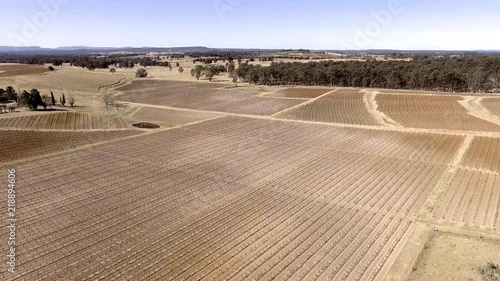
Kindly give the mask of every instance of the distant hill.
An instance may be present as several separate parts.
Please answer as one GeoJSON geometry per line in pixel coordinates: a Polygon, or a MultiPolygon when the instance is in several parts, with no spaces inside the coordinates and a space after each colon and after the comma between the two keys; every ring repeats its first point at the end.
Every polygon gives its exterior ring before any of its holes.
{"type": "Polygon", "coordinates": [[[24,46],[20,47],[4,46],[0,46],[0,53],[39,54],[56,54],[65,53],[63,54],[72,53],[80,53],[84,54],[91,53],[125,52],[136,52],[140,53],[149,52],[206,52],[217,51],[221,49],[203,47],[203,46],[174,47],[99,47],[77,46],[68,46],[53,48],[42,48],[38,46],[24,46]]]}
{"type": "MultiPolygon", "coordinates": [[[[66,46],[54,48],[44,48],[37,46],[24,46],[20,47],[6,46],[0,46],[0,53],[11,53],[24,55],[45,54],[85,54],[102,53],[125,52],[139,53],[158,52],[202,53],[217,52],[244,52],[248,53],[271,52],[281,52],[277,49],[236,48],[211,48],[203,46],[171,47],[100,47],[78,46],[66,46]]],[[[406,50],[374,49],[372,50],[310,50],[314,52],[332,52],[342,54],[363,54],[390,55],[394,53],[410,55],[422,54],[429,55],[451,55],[474,54],[492,54],[496,55],[500,54],[500,50],[485,50],[457,51],[435,50],[406,50]]]]}

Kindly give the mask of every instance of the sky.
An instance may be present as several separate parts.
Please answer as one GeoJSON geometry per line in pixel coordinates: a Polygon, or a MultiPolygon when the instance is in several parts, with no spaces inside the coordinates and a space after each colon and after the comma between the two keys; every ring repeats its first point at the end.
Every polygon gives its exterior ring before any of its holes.
{"type": "Polygon", "coordinates": [[[0,0],[0,46],[33,46],[50,47],[73,46],[110,47],[156,47],[201,46],[220,48],[327,49],[338,50],[355,49],[454,50],[500,50],[500,0],[329,0],[163,0],[26,0],[20,1],[0,0]]]}

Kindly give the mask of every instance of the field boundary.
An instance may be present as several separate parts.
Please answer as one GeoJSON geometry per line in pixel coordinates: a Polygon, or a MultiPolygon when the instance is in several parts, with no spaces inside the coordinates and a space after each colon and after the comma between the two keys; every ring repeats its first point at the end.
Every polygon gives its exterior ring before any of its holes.
{"type": "Polygon", "coordinates": [[[429,239],[432,228],[429,224],[417,221],[411,230],[407,232],[407,236],[404,242],[403,239],[392,254],[392,260],[388,260],[386,265],[385,272],[381,271],[381,272],[386,274],[380,274],[376,281],[396,281],[407,280],[413,270],[414,266],[418,260],[425,246],[425,244],[429,239]]]}
{"type": "Polygon", "coordinates": [[[500,138],[500,132],[463,131],[457,130],[435,129],[407,128],[403,127],[373,126],[338,123],[330,123],[314,121],[309,121],[293,119],[277,118],[272,116],[241,114],[217,111],[199,110],[175,107],[132,102],[122,102],[125,104],[146,107],[162,108],[167,109],[201,113],[218,113],[222,115],[247,118],[276,121],[298,123],[310,124],[328,126],[346,128],[374,130],[399,132],[422,133],[426,133],[444,135],[453,135],[464,136],[468,135],[475,136],[481,136],[493,138],[500,138]]]}
{"type": "Polygon", "coordinates": [[[307,105],[316,101],[323,97],[324,97],[335,92],[339,90],[339,88],[337,88],[333,90],[319,96],[315,98],[309,100],[305,102],[291,107],[286,109],[275,113],[269,116],[274,117],[287,112],[301,107],[307,105]]]}
{"type": "Polygon", "coordinates": [[[118,131],[122,131],[135,130],[132,128],[120,128],[100,129],[45,129],[17,128],[1,128],[0,126],[0,131],[24,131],[45,132],[101,132],[118,131]]]}
{"type": "Polygon", "coordinates": [[[377,91],[362,90],[361,92],[364,93],[363,98],[366,107],[368,111],[375,119],[381,126],[398,127],[403,128],[403,126],[402,126],[384,113],[378,110],[378,105],[376,101],[376,96],[380,93],[377,91]]]}
{"type": "Polygon", "coordinates": [[[448,167],[435,187],[431,190],[431,194],[428,196],[417,217],[418,221],[432,221],[432,215],[434,210],[442,195],[446,193],[450,186],[452,181],[456,175],[460,164],[471,146],[475,136],[467,135],[464,139],[461,145],[457,151],[453,160],[448,166],[448,167]]]}
{"type": "Polygon", "coordinates": [[[463,100],[457,102],[461,105],[461,106],[465,108],[469,114],[473,116],[481,119],[488,122],[498,125],[500,124],[500,117],[498,117],[492,113],[482,105],[481,101],[485,98],[481,97],[469,97],[465,98],[464,96],[463,100]]]}

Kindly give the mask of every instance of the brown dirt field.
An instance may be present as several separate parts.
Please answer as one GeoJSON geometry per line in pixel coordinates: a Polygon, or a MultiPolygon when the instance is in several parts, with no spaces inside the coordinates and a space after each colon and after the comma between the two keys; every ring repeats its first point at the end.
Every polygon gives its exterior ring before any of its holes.
{"type": "Polygon", "coordinates": [[[482,100],[481,103],[485,108],[493,114],[499,117],[500,117],[500,98],[488,98],[482,100]]]}
{"type": "Polygon", "coordinates": [[[5,77],[17,76],[30,75],[37,74],[41,74],[45,73],[49,71],[47,67],[43,66],[35,65],[22,65],[16,64],[6,65],[0,64],[0,78],[5,77]]]}
{"type": "MultiPolygon", "coordinates": [[[[427,95],[387,98],[385,108],[402,119],[436,128],[476,128],[486,138],[474,133],[440,133],[396,127],[378,127],[373,113],[376,109],[374,93],[368,110],[364,93],[356,89],[342,89],[323,97],[304,101],[264,96],[257,88],[224,89],[220,83],[186,82],[139,79],[121,88],[119,99],[153,106],[130,104],[115,114],[131,121],[149,121],[155,124],[180,127],[145,131],[122,129],[124,119],[95,118],[83,113],[68,112],[35,114],[24,112],[1,115],[0,146],[2,167],[16,167],[20,226],[17,231],[19,261],[16,274],[8,274],[5,267],[0,267],[0,280],[329,280],[384,280],[407,241],[415,241],[413,229],[421,225],[473,232],[467,237],[446,233],[431,239],[409,280],[439,280],[467,278],[478,260],[482,265],[498,251],[498,243],[489,239],[500,231],[500,138],[489,132],[491,128],[471,117],[458,102],[462,97],[427,95]],[[114,128],[114,131],[30,131],[25,128],[82,130],[114,128]],[[285,110],[280,115],[303,114],[291,121],[267,116],[285,110]],[[465,124],[454,124],[454,115],[465,119],[465,124]],[[236,113],[231,116],[209,111],[236,113]],[[111,126],[108,120],[123,120],[111,126]],[[342,124],[368,125],[372,127],[348,126],[342,124]],[[33,157],[30,161],[10,162],[33,157]],[[163,109],[161,105],[180,109],[163,109]]],[[[60,78],[84,97],[94,98],[103,107],[96,86],[105,83],[124,83],[118,75],[64,68],[42,81],[35,76],[15,76],[20,80],[51,85],[60,78]],[[77,84],[78,75],[86,76],[77,84]]],[[[408,274],[417,258],[419,247],[403,261],[408,274]]],[[[77,109],[84,112],[96,109],[93,105],[77,109]]],[[[0,227],[0,236],[7,237],[9,230],[0,227]]],[[[134,70],[118,70],[132,77],[134,70]]],[[[7,201],[7,192],[0,194],[0,201],[7,201]]],[[[6,169],[0,169],[0,178],[6,178],[6,169]]],[[[6,255],[1,255],[0,263],[6,263],[6,255]]],[[[166,70],[153,70],[156,76],[166,70]]]]}
{"type": "Polygon", "coordinates": [[[175,84],[170,86],[124,92],[124,94],[117,97],[119,100],[154,105],[161,105],[181,108],[242,114],[265,115],[270,115],[303,102],[300,100],[293,100],[258,97],[258,92],[218,89],[214,89],[221,85],[206,83],[185,83],[175,84]]]}
{"type": "Polygon", "coordinates": [[[475,97],[498,97],[499,95],[500,94],[490,93],[483,93],[461,92],[454,92],[456,93],[451,92],[435,91],[412,90],[410,90],[388,89],[374,89],[372,90],[377,90],[381,92],[382,93],[395,94],[408,95],[408,94],[412,95],[416,94],[420,95],[424,95],[447,96],[453,96],[460,97],[464,96],[475,97]]]}
{"type": "Polygon", "coordinates": [[[478,268],[485,266],[489,262],[493,262],[500,265],[500,241],[492,239],[481,239],[480,238],[441,232],[434,235],[427,244],[417,263],[415,272],[414,270],[409,279],[411,281],[447,280],[454,281],[482,281],[481,275],[478,272],[478,268]]]}
{"type": "Polygon", "coordinates": [[[77,147],[108,140],[115,139],[138,134],[140,131],[131,130],[100,132],[48,132],[21,130],[0,130],[0,144],[1,158],[0,162],[4,163],[42,155],[72,149],[77,147]]]}
{"type": "Polygon", "coordinates": [[[475,227],[496,231],[500,233],[500,175],[484,173],[465,169],[459,169],[452,180],[451,184],[447,191],[440,200],[434,212],[433,218],[440,222],[445,222],[462,226],[475,227]]]}
{"type": "Polygon", "coordinates": [[[160,122],[169,126],[176,126],[180,125],[208,119],[214,118],[221,115],[220,114],[204,113],[176,110],[156,108],[144,107],[134,114],[133,118],[139,120],[153,121],[160,122]]]}
{"type": "Polygon", "coordinates": [[[364,94],[358,90],[346,89],[342,89],[320,98],[311,103],[280,114],[276,117],[290,119],[322,122],[335,123],[376,126],[378,123],[368,111],[365,105],[363,98],[364,94]]]}
{"type": "Polygon", "coordinates": [[[410,128],[441,129],[453,130],[474,131],[499,132],[500,126],[468,114],[466,109],[461,106],[458,101],[463,99],[461,97],[443,96],[415,95],[377,94],[376,101],[378,105],[378,110],[384,113],[398,123],[403,126],[410,128]]]}
{"type": "MultiPolygon", "coordinates": [[[[145,78],[145,79],[134,80],[130,84],[114,89],[118,91],[124,92],[129,91],[146,89],[162,87],[166,87],[180,85],[186,85],[192,83],[178,81],[166,80],[159,80],[149,79],[145,78]]],[[[214,88],[224,86],[220,84],[211,84],[203,83],[203,87],[209,88],[214,87],[214,88]]]]}
{"type": "MultiPolygon", "coordinates": [[[[230,117],[225,117],[183,128],[150,134],[17,165],[18,199],[24,205],[17,239],[24,242],[17,252],[23,257],[17,268],[19,273],[7,276],[5,269],[0,269],[0,279],[89,280],[101,279],[107,280],[126,275],[133,280],[264,280],[268,279],[287,280],[374,280],[414,220],[425,199],[447,167],[444,163],[452,158],[461,142],[461,137],[441,135],[416,134],[409,137],[397,132],[383,132],[286,122],[230,117]],[[436,138],[426,145],[421,141],[436,138]]],[[[1,228],[0,235],[6,235],[7,229],[1,228]]],[[[6,193],[1,193],[0,200],[6,200],[6,193]]]]}
{"type": "Polygon", "coordinates": [[[56,113],[32,115],[20,117],[6,118],[0,118],[0,127],[14,129],[35,129],[66,130],[81,130],[104,129],[123,129],[128,127],[126,120],[119,118],[113,118],[99,117],[88,114],[73,112],[59,112],[61,113],[56,113]]]}
{"type": "Polygon", "coordinates": [[[462,166],[472,169],[476,169],[500,173],[500,138],[475,137],[469,149],[464,157],[462,161],[462,166]]]}
{"type": "Polygon", "coordinates": [[[276,97],[297,98],[316,98],[324,94],[333,90],[334,89],[328,88],[322,88],[324,89],[318,88],[287,88],[283,90],[279,90],[265,96],[276,97]]]}

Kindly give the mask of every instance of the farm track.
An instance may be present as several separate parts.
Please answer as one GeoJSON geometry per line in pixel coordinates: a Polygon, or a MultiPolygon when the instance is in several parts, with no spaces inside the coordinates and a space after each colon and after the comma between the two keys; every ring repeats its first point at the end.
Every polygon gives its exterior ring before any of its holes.
{"type": "Polygon", "coordinates": [[[403,127],[385,114],[382,112],[378,110],[378,105],[376,101],[376,97],[379,92],[366,90],[367,91],[361,91],[364,92],[364,99],[365,105],[370,113],[380,125],[384,126],[397,127],[403,127]]]}
{"type": "Polygon", "coordinates": [[[364,99],[365,94],[356,89],[338,89],[310,101],[302,104],[294,108],[290,108],[282,112],[273,115],[274,117],[312,121],[317,121],[331,123],[337,123],[374,126],[383,125],[383,122],[375,119],[368,109],[364,99]]]}
{"type": "Polygon", "coordinates": [[[475,137],[470,144],[462,159],[456,163],[458,165],[450,180],[449,187],[440,200],[433,214],[433,218],[438,222],[442,222],[500,232],[500,141],[496,139],[481,137],[475,137]]]}
{"type": "Polygon", "coordinates": [[[246,118],[261,120],[280,121],[286,123],[308,124],[313,125],[317,125],[341,128],[348,128],[378,131],[400,132],[415,133],[424,133],[446,135],[466,136],[464,135],[482,136],[496,138],[500,138],[500,132],[490,132],[472,131],[449,129],[431,129],[417,128],[373,126],[335,123],[328,123],[316,121],[309,121],[294,119],[290,119],[278,118],[271,116],[244,114],[215,111],[198,110],[183,108],[177,108],[168,106],[147,104],[134,102],[127,102],[128,104],[136,106],[172,110],[196,113],[215,113],[226,116],[246,118]]]}
{"type": "Polygon", "coordinates": [[[471,115],[489,122],[497,124],[500,124],[500,116],[493,114],[486,108],[484,106],[482,103],[483,98],[475,97],[464,97],[464,99],[458,102],[468,111],[468,113],[471,115]]]}
{"type": "Polygon", "coordinates": [[[495,115],[498,118],[500,118],[500,98],[484,98],[482,99],[481,100],[481,105],[487,109],[490,113],[495,115]]]}

